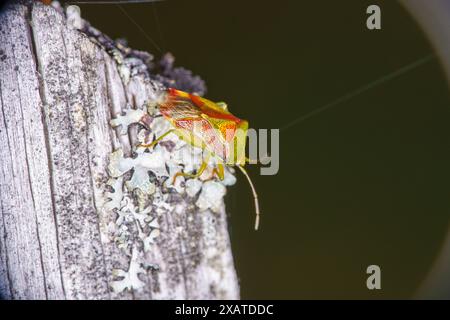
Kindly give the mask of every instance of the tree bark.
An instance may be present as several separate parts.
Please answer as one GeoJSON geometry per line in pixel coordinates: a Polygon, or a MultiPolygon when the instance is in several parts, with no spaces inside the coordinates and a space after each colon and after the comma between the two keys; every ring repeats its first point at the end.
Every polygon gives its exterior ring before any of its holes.
{"type": "MultiPolygon", "coordinates": [[[[220,196],[218,208],[199,205],[199,192],[163,190],[156,179],[156,192],[142,200],[142,195],[125,187],[130,173],[113,177],[108,169],[114,150],[120,150],[131,161],[139,129],[133,125],[122,135],[120,127],[113,129],[110,124],[111,120],[130,110],[144,110],[142,106],[155,99],[157,90],[163,86],[146,72],[132,72],[117,58],[118,48],[108,48],[78,29],[80,20],[73,21],[60,10],[35,2],[24,1],[8,6],[0,15],[0,201],[0,297],[7,299],[239,299],[239,289],[232,256],[223,200],[220,196]],[[121,213],[128,219],[141,216],[143,221],[132,221],[136,228],[125,228],[131,225],[119,220],[121,213]],[[130,211],[125,214],[125,205],[130,211]]],[[[134,57],[130,62],[139,63],[139,57],[134,57]]]]}

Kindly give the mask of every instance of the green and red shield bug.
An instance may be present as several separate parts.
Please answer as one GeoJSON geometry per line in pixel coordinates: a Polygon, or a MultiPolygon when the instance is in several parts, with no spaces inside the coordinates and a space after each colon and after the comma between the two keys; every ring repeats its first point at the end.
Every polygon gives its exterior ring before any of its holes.
{"type": "Polygon", "coordinates": [[[260,213],[257,192],[244,166],[248,160],[245,155],[246,140],[248,128],[248,122],[237,117],[229,112],[225,103],[221,102],[216,103],[204,98],[175,89],[169,88],[157,105],[161,113],[171,124],[172,128],[160,136],[151,143],[140,145],[144,147],[152,147],[170,133],[174,133],[181,139],[194,146],[202,149],[207,154],[198,171],[194,174],[180,172],[175,175],[174,182],[178,176],[193,178],[199,177],[209,165],[209,158],[215,158],[213,171],[221,181],[224,177],[224,166],[235,166],[240,169],[247,179],[252,190],[256,214],[255,223],[255,231],[259,226],[260,213]]]}

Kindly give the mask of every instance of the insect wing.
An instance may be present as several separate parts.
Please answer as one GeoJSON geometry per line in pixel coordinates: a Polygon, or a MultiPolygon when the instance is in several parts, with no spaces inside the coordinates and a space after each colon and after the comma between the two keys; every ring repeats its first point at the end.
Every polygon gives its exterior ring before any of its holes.
{"type": "Polygon", "coordinates": [[[227,146],[224,142],[220,130],[217,130],[216,122],[205,114],[191,98],[189,94],[172,89],[169,90],[167,100],[160,106],[160,111],[180,132],[188,142],[197,147],[206,148],[224,160],[228,151],[227,146]]]}

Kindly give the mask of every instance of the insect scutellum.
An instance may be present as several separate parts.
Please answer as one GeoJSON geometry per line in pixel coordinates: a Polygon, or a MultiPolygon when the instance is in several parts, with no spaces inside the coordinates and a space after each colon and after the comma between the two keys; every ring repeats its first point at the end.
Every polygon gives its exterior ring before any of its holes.
{"type": "Polygon", "coordinates": [[[248,122],[236,117],[228,111],[227,103],[221,102],[216,103],[201,97],[174,89],[169,88],[153,102],[148,104],[147,109],[151,114],[157,107],[161,113],[171,124],[172,128],[157,138],[150,144],[140,145],[144,147],[152,147],[170,133],[174,133],[181,139],[194,146],[202,149],[205,154],[201,165],[195,174],[180,171],[173,177],[173,184],[179,175],[189,178],[199,178],[208,166],[213,166],[213,172],[220,180],[224,180],[224,166],[237,166],[246,178],[251,188],[254,199],[256,216],[255,221],[255,230],[258,230],[260,213],[257,193],[249,175],[243,167],[248,160],[245,153],[248,127],[248,122]]]}

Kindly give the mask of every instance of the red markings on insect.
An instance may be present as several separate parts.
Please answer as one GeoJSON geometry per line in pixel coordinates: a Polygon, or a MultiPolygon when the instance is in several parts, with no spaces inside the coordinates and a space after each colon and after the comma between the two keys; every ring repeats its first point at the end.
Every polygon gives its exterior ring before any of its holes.
{"type": "MultiPolygon", "coordinates": [[[[194,146],[204,149],[205,157],[201,167],[195,174],[180,172],[175,175],[174,180],[179,176],[195,178],[200,176],[209,165],[208,160],[211,156],[216,159],[213,170],[217,175],[220,180],[224,179],[224,165],[236,166],[244,173],[252,189],[255,205],[256,216],[255,225],[255,229],[258,229],[259,221],[259,206],[256,191],[247,173],[243,167],[247,161],[245,154],[245,149],[248,126],[248,122],[237,117],[229,112],[226,104],[222,102],[216,103],[204,98],[188,93],[171,88],[168,88],[163,100],[159,105],[159,109],[163,116],[172,124],[173,128],[161,136],[161,138],[168,134],[172,132],[176,134],[182,139],[194,146]]],[[[160,138],[159,138],[148,146],[154,145],[160,138]]]]}

